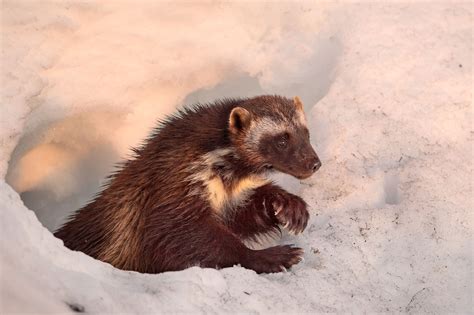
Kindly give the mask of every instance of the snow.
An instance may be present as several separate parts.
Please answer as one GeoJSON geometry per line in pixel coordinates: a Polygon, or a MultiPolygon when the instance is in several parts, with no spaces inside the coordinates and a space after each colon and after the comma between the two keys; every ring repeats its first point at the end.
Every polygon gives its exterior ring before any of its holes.
{"type": "Polygon", "coordinates": [[[3,1],[2,6],[2,69],[0,131],[0,201],[1,313],[71,313],[74,309],[92,313],[270,313],[365,312],[469,313],[473,312],[472,174],[472,6],[468,3],[278,3],[220,3],[182,4],[142,2],[61,2],[3,1]],[[288,176],[278,175],[279,183],[304,197],[311,206],[311,217],[307,230],[300,236],[285,235],[279,243],[294,243],[305,249],[305,261],[283,274],[260,275],[238,266],[221,270],[191,268],[184,271],[150,275],[121,271],[78,252],[69,251],[50,233],[73,211],[92,197],[115,162],[127,156],[129,147],[138,144],[157,120],[184,103],[213,100],[220,97],[266,94],[300,95],[305,104],[314,145],[324,165],[311,179],[300,182],[288,176]]]}

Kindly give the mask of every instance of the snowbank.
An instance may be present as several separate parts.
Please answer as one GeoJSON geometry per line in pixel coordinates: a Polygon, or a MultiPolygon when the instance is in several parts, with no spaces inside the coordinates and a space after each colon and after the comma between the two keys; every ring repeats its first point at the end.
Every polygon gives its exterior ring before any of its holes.
{"type": "Polygon", "coordinates": [[[472,310],[472,7],[468,4],[365,4],[337,5],[300,3],[286,4],[173,4],[133,3],[7,1],[2,3],[2,102],[0,155],[1,313],[24,312],[42,313],[84,311],[94,313],[194,312],[297,313],[365,311],[370,312],[444,312],[466,313],[472,310]],[[286,187],[304,196],[311,206],[311,220],[307,230],[299,237],[285,235],[282,242],[293,242],[306,249],[305,260],[286,274],[260,275],[239,267],[219,270],[193,268],[180,272],[150,275],[122,271],[77,252],[70,252],[44,226],[53,231],[66,215],[91,198],[114,163],[127,156],[127,150],[145,136],[154,122],[185,102],[206,101],[225,96],[245,96],[266,93],[300,95],[306,105],[315,146],[324,164],[314,177],[301,183],[284,175],[278,178],[286,187]]]}

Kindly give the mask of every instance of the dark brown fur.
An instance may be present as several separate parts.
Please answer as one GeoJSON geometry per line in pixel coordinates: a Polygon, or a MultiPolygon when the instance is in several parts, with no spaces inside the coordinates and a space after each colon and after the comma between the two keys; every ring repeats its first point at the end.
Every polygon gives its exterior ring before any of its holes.
{"type": "Polygon", "coordinates": [[[276,168],[299,177],[306,177],[317,169],[320,162],[310,147],[306,128],[295,131],[295,140],[299,147],[288,140],[288,151],[292,158],[288,170],[280,161],[286,154],[276,154],[272,143],[263,144],[270,135],[263,136],[261,147],[249,148],[245,141],[248,119],[254,120],[260,117],[271,117],[275,121],[284,120],[295,115],[297,108],[291,100],[275,96],[264,96],[251,99],[224,100],[211,105],[198,105],[184,110],[162,122],[141,148],[134,150],[136,157],[124,163],[116,173],[110,176],[109,183],[93,201],[80,210],[55,234],[68,248],[80,251],[122,269],[150,273],[179,270],[195,265],[214,268],[223,268],[238,264],[258,272],[278,272],[301,261],[302,250],[287,245],[258,250],[249,249],[241,241],[245,239],[255,239],[258,235],[278,231],[281,223],[296,232],[301,232],[306,226],[309,217],[304,200],[270,183],[255,188],[248,192],[249,196],[237,204],[226,205],[222,212],[216,212],[206,196],[204,183],[190,180],[202,166],[191,167],[206,154],[217,149],[232,148],[232,153],[224,154],[212,167],[212,175],[222,181],[225,191],[232,191],[242,179],[266,173],[273,159],[276,168]],[[229,126],[229,120],[232,110],[237,107],[244,108],[242,116],[236,116],[236,125],[229,126]]]}

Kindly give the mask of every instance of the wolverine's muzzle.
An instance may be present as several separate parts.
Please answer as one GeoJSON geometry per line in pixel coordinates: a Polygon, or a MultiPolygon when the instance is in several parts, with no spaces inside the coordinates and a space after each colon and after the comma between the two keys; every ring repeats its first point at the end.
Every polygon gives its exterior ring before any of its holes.
{"type": "Polygon", "coordinates": [[[315,152],[311,145],[308,144],[305,148],[301,150],[299,156],[298,160],[300,161],[299,166],[295,171],[294,176],[300,179],[305,179],[309,177],[314,173],[320,168],[322,164],[319,158],[315,152]]]}

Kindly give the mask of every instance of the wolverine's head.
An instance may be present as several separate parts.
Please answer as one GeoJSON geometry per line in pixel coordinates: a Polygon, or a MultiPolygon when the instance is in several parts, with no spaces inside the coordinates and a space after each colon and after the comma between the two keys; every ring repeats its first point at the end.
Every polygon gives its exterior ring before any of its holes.
{"type": "Polygon", "coordinates": [[[260,169],[274,169],[291,175],[300,179],[304,179],[309,177],[320,168],[321,163],[310,143],[310,137],[301,101],[297,96],[292,100],[277,96],[260,96],[246,101],[231,111],[229,119],[229,127],[230,137],[236,148],[239,155],[260,169]]]}

